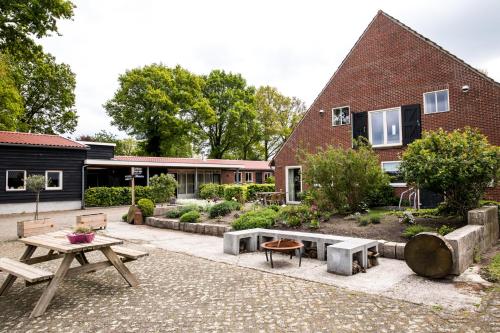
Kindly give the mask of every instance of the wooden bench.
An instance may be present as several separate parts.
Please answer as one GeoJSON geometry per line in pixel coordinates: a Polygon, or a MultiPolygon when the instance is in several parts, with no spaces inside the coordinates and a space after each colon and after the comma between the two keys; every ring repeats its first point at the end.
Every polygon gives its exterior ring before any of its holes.
{"type": "Polygon", "coordinates": [[[150,255],[149,254],[149,253],[142,251],[132,249],[120,246],[112,246],[111,248],[117,255],[129,260],[129,261],[134,260],[136,260],[142,257],[150,255]]]}
{"type": "Polygon", "coordinates": [[[54,231],[55,226],[54,222],[50,219],[44,219],[42,220],[35,220],[23,221],[17,222],[17,228],[18,238],[23,238],[43,234],[48,233],[54,231]]]}
{"type": "Polygon", "coordinates": [[[32,266],[7,258],[0,258],[0,270],[15,276],[23,279],[31,283],[48,280],[52,278],[54,275],[53,273],[40,269],[36,267],[32,266]]]}
{"type": "Polygon", "coordinates": [[[103,213],[95,213],[97,214],[93,214],[81,215],[76,217],[76,227],[82,226],[92,228],[93,230],[100,229],[106,229],[107,225],[107,215],[103,213]]]}

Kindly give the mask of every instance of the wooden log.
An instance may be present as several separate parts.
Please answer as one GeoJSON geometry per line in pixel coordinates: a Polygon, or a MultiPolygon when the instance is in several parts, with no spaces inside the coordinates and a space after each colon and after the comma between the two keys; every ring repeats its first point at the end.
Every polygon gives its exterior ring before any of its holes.
{"type": "Polygon", "coordinates": [[[430,278],[442,278],[449,274],[453,266],[453,249],[446,239],[437,233],[423,232],[413,237],[405,246],[404,255],[405,260],[408,266],[418,275],[430,278]]]}

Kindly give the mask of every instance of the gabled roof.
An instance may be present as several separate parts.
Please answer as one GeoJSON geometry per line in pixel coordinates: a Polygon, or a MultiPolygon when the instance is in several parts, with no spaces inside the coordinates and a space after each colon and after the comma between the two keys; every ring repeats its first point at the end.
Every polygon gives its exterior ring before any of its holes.
{"type": "Polygon", "coordinates": [[[434,47],[454,60],[458,62],[480,76],[484,79],[500,87],[500,83],[491,78],[484,73],[480,71],[468,64],[463,60],[454,55],[436,43],[432,41],[383,11],[379,10],[375,16],[357,40],[323,88],[309,107],[295,127],[290,135],[277,152],[270,162],[271,165],[274,165],[274,159],[280,152],[294,134],[295,130],[299,127],[306,116],[316,103],[319,97],[323,95],[324,92],[333,80],[346,61],[350,56],[370,28],[377,19],[378,17],[383,16],[387,18],[399,26],[430,45],[434,47]]]}
{"type": "Polygon", "coordinates": [[[219,168],[248,170],[271,171],[272,169],[267,161],[238,160],[218,159],[181,158],[177,157],[159,157],[137,156],[116,156],[110,160],[87,160],[85,164],[92,165],[135,165],[137,166],[142,165],[146,166],[149,165],[158,166],[181,167],[219,168]]]}
{"type": "Polygon", "coordinates": [[[53,148],[80,149],[87,149],[86,146],[77,142],[63,137],[58,135],[38,134],[26,133],[18,132],[0,131],[0,145],[9,145],[32,146],[37,146],[53,148]]]}

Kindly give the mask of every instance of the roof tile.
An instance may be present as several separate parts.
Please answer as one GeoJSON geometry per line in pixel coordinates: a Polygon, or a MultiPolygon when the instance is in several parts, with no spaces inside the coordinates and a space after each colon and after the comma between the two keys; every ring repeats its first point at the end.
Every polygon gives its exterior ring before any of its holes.
{"type": "Polygon", "coordinates": [[[86,149],[86,146],[74,141],[63,137],[58,135],[39,134],[16,132],[0,131],[0,145],[21,145],[40,146],[58,148],[65,148],[86,149]]]}

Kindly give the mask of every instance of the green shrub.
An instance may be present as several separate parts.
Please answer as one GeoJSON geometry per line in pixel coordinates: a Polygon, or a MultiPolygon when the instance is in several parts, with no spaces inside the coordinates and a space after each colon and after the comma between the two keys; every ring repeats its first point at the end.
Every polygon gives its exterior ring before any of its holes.
{"type": "Polygon", "coordinates": [[[276,205],[270,205],[267,207],[277,212],[280,210],[280,206],[276,205]]]}
{"type": "Polygon", "coordinates": [[[376,189],[389,184],[389,178],[381,169],[378,155],[367,145],[356,141],[356,149],[348,149],[330,146],[314,154],[305,154],[302,158],[304,183],[308,185],[308,191],[318,205],[321,211],[337,211],[341,213],[359,211],[365,207],[368,195],[376,189]]]}
{"type": "Polygon", "coordinates": [[[273,176],[269,176],[265,181],[266,184],[275,184],[275,177],[273,176]]]}
{"type": "Polygon", "coordinates": [[[240,230],[256,228],[271,228],[275,223],[278,213],[271,209],[266,208],[261,210],[251,211],[246,213],[241,216],[232,223],[233,230],[240,230]]]}
{"type": "Polygon", "coordinates": [[[224,216],[235,210],[239,210],[241,208],[241,204],[237,202],[233,201],[225,201],[214,205],[210,208],[209,213],[210,218],[216,218],[214,217],[224,216]]]}
{"type": "Polygon", "coordinates": [[[178,218],[185,214],[186,213],[191,211],[195,211],[199,212],[200,211],[200,207],[195,204],[190,204],[188,205],[184,205],[172,210],[169,211],[164,215],[168,218],[178,218]]]}
{"type": "Polygon", "coordinates": [[[380,224],[381,222],[381,216],[379,215],[374,215],[370,217],[370,222],[373,224],[380,224]]]}
{"type": "Polygon", "coordinates": [[[410,238],[422,232],[429,232],[434,230],[432,228],[420,225],[412,225],[408,227],[403,231],[402,236],[406,238],[410,238]]]}
{"type": "Polygon", "coordinates": [[[443,236],[454,231],[455,229],[455,228],[447,226],[448,225],[442,225],[438,230],[437,232],[441,235],[443,236]]]}
{"type": "Polygon", "coordinates": [[[309,223],[312,218],[312,214],[310,208],[304,205],[287,205],[289,206],[282,207],[279,211],[278,220],[292,227],[296,227],[301,225],[304,223],[309,223]]]}
{"type": "Polygon", "coordinates": [[[215,184],[211,183],[208,183],[200,185],[199,191],[199,195],[201,199],[216,199],[223,198],[224,196],[224,185],[215,184]]]}
{"type": "Polygon", "coordinates": [[[387,184],[380,185],[382,186],[372,188],[367,194],[366,202],[369,207],[395,206],[399,206],[399,198],[395,195],[394,188],[387,184]]]}
{"type": "Polygon", "coordinates": [[[163,174],[152,176],[149,181],[149,184],[151,188],[152,194],[156,203],[164,203],[168,202],[171,198],[175,196],[175,191],[177,187],[177,182],[174,177],[170,174],[165,174],[161,173],[163,174]]]}
{"type": "Polygon", "coordinates": [[[224,198],[226,201],[230,201],[234,198],[239,202],[243,204],[244,203],[246,202],[247,198],[247,186],[243,185],[229,185],[224,187],[224,198]]]}
{"type": "Polygon", "coordinates": [[[250,200],[256,200],[257,198],[256,193],[259,192],[274,192],[275,190],[275,185],[273,184],[251,184],[247,186],[248,195],[247,199],[250,200]]]}
{"type": "Polygon", "coordinates": [[[165,215],[165,217],[170,218],[179,218],[181,216],[179,210],[180,209],[172,209],[174,210],[167,211],[165,215]]]}
{"type": "Polygon", "coordinates": [[[314,219],[310,221],[309,228],[314,229],[319,229],[320,225],[320,223],[318,219],[314,219]]]}
{"type": "Polygon", "coordinates": [[[141,199],[140,199],[137,204],[138,207],[141,211],[144,217],[148,217],[153,215],[154,211],[155,205],[152,200],[145,198],[141,199]]]}
{"type": "MultiPolygon", "coordinates": [[[[131,204],[131,187],[93,187],[85,190],[85,196],[84,194],[85,204],[88,207],[103,207],[127,205],[131,204]]],[[[137,201],[143,198],[151,199],[154,203],[154,196],[151,187],[139,186],[135,186],[135,192],[137,201]]]]}
{"type": "Polygon", "coordinates": [[[358,224],[361,226],[366,226],[370,224],[371,220],[372,219],[368,216],[360,216],[358,219],[358,224]]]}
{"type": "Polygon", "coordinates": [[[484,194],[492,179],[496,179],[500,165],[500,147],[491,145],[483,134],[477,129],[466,128],[447,132],[441,129],[431,132],[425,132],[422,138],[411,143],[404,152],[400,169],[408,185],[418,184],[420,188],[425,188],[445,197],[445,204],[451,213],[467,218],[467,212],[479,206],[479,201],[484,194]]]}
{"type": "Polygon", "coordinates": [[[196,221],[200,218],[200,214],[197,210],[193,210],[185,213],[180,217],[180,222],[184,222],[193,223],[198,222],[196,221]]]}
{"type": "Polygon", "coordinates": [[[127,222],[128,218],[128,213],[126,213],[122,215],[121,219],[123,222],[127,222]]]}
{"type": "Polygon", "coordinates": [[[491,282],[495,283],[500,282],[500,254],[496,254],[492,259],[489,265],[483,268],[482,272],[484,273],[485,277],[485,279],[491,282]]]}

